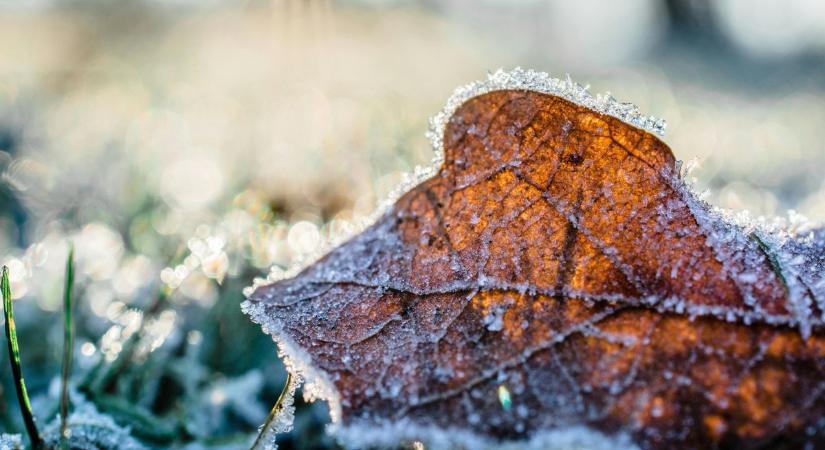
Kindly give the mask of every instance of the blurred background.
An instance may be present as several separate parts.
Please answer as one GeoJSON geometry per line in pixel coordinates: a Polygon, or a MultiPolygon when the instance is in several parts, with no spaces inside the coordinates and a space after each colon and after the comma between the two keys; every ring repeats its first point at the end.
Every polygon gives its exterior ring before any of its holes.
{"type": "MultiPolygon", "coordinates": [[[[440,110],[453,89],[500,67],[522,66],[572,78],[668,121],[666,141],[680,160],[695,160],[694,185],[715,205],[772,217],[794,210],[821,224],[825,215],[825,3],[815,0],[630,0],[626,1],[564,0],[364,0],[332,1],[130,0],[120,1],[0,0],[0,260],[10,268],[25,373],[42,424],[52,420],[62,342],[61,293],[67,241],[76,245],[78,268],[74,381],[80,394],[150,447],[245,448],[280,391],[285,378],[271,341],[240,314],[241,290],[254,278],[312,252],[365,218],[409,170],[433,157],[425,134],[428,118],[440,110]]],[[[297,430],[282,439],[282,448],[331,448],[333,444],[321,435],[326,409],[298,404],[297,430]]],[[[5,353],[0,356],[0,432],[22,431],[5,353]]]]}

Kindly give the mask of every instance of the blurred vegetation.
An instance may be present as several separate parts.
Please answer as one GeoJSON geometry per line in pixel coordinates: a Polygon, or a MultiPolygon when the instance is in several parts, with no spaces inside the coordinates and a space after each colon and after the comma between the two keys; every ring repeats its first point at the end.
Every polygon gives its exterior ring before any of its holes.
{"type": "MultiPolygon", "coordinates": [[[[146,445],[158,448],[247,448],[286,381],[285,373],[276,356],[273,342],[240,312],[241,291],[260,270],[246,265],[242,253],[234,253],[230,262],[222,244],[214,267],[204,267],[212,256],[197,251],[202,240],[193,237],[186,246],[170,246],[172,266],[177,275],[168,275],[163,283],[151,279],[133,295],[128,306],[117,301],[106,303],[103,321],[97,316],[88,294],[96,289],[94,280],[82,276],[75,289],[77,306],[75,359],[72,380],[73,399],[78,402],[90,401],[98,411],[131,429],[131,434],[146,445]],[[181,284],[197,279],[197,275],[185,274],[187,267],[201,271],[202,281],[216,283],[208,308],[182,293],[181,284]],[[221,279],[220,285],[207,278],[205,274],[221,279]]],[[[59,393],[56,388],[60,374],[61,311],[28,311],[34,302],[14,301],[18,305],[18,327],[27,385],[34,394],[33,407],[41,425],[52,421],[58,411],[59,393]]],[[[295,432],[280,439],[281,448],[333,448],[332,444],[322,433],[322,424],[328,419],[323,408],[305,406],[299,402],[300,413],[295,432]]],[[[1,421],[4,432],[20,432],[24,429],[13,392],[13,377],[3,375],[1,421]]],[[[84,238],[68,237],[56,247],[68,245],[68,240],[83,242],[84,238]]],[[[63,283],[58,279],[42,280],[42,284],[63,283]]],[[[2,354],[0,365],[8,366],[7,355],[2,354]]],[[[60,295],[60,290],[44,289],[47,294],[60,295]]],[[[124,246],[125,255],[134,250],[124,246]]]]}

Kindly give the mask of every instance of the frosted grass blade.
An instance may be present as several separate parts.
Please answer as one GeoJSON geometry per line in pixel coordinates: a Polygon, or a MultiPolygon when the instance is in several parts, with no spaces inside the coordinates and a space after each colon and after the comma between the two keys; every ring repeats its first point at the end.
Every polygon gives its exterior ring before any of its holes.
{"type": "Polygon", "coordinates": [[[267,450],[273,448],[267,441],[274,438],[273,433],[270,432],[276,419],[280,416],[281,411],[285,401],[292,387],[293,379],[293,375],[288,372],[286,381],[284,387],[277,400],[266,419],[265,423],[261,427],[260,431],[250,450],[267,450]]]}

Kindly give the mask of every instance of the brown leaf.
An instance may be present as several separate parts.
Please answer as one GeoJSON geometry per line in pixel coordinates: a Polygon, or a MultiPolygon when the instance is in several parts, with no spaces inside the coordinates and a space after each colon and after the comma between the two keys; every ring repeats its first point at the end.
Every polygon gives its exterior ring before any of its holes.
{"type": "Polygon", "coordinates": [[[783,238],[769,230],[734,223],[699,200],[682,184],[671,150],[652,134],[557,96],[522,90],[500,90],[473,97],[456,109],[444,131],[444,162],[437,174],[406,193],[375,224],[293,278],[256,288],[245,307],[279,342],[294,367],[320,386],[340,419],[340,434],[353,443],[385,444],[414,438],[435,445],[477,448],[501,441],[524,441],[535,447],[585,438],[583,445],[628,445],[627,437],[641,448],[825,448],[825,336],[823,329],[825,254],[819,238],[783,238]]]}

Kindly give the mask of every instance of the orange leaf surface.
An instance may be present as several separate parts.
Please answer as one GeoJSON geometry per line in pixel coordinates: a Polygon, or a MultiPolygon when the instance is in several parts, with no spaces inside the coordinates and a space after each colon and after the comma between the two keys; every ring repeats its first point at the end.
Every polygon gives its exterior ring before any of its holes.
{"type": "Polygon", "coordinates": [[[279,343],[293,369],[315,385],[314,393],[329,400],[344,443],[385,445],[418,439],[432,447],[475,449],[503,445],[546,448],[563,443],[605,448],[825,448],[825,281],[825,254],[821,230],[803,237],[731,221],[697,198],[685,187],[670,149],[653,134],[559,96],[520,88],[481,93],[461,103],[446,123],[443,136],[444,161],[435,175],[405,193],[377,222],[294,277],[257,287],[244,307],[279,343]]]}

